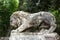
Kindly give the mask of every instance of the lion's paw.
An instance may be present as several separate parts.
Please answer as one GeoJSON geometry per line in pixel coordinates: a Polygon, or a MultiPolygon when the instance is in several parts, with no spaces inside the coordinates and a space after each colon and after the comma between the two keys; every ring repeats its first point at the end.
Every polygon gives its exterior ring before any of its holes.
{"type": "Polygon", "coordinates": [[[17,33],[19,31],[15,30],[10,31],[13,33],[17,33]]]}

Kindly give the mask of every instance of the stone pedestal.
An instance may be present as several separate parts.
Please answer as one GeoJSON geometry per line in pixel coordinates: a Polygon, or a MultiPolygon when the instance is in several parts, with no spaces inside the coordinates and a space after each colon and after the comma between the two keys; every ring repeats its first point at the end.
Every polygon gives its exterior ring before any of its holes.
{"type": "Polygon", "coordinates": [[[59,38],[57,34],[57,33],[44,34],[45,35],[38,33],[11,33],[10,38],[9,36],[9,40],[58,40],[59,38]]]}

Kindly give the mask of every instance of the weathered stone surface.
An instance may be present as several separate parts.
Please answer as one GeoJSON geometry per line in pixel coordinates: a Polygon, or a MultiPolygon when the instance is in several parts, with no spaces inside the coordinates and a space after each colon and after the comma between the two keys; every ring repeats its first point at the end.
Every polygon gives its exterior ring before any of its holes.
{"type": "Polygon", "coordinates": [[[44,34],[45,35],[38,33],[11,33],[11,35],[9,39],[10,40],[58,40],[59,38],[57,33],[44,34]]]}

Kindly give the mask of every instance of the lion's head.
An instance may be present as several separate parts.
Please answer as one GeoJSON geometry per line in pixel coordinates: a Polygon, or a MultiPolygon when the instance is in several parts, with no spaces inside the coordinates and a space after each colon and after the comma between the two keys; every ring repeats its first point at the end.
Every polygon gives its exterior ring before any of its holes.
{"type": "Polygon", "coordinates": [[[20,22],[22,22],[21,18],[20,18],[18,13],[14,12],[16,13],[13,13],[10,17],[10,27],[11,25],[14,29],[15,28],[19,27],[22,23],[20,22]]]}

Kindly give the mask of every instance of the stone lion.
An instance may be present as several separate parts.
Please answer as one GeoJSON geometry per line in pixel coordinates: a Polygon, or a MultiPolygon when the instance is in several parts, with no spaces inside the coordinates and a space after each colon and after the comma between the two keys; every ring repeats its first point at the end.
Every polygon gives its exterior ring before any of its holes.
{"type": "Polygon", "coordinates": [[[13,30],[14,32],[22,32],[24,30],[34,26],[34,27],[37,27],[38,26],[39,28],[43,28],[41,29],[42,32],[44,31],[45,28],[48,28],[44,26],[41,27],[41,26],[44,23],[49,25],[48,27],[49,29],[47,30],[47,33],[50,33],[53,32],[56,29],[56,24],[55,23],[56,21],[55,17],[50,12],[37,12],[37,13],[33,13],[32,14],[27,12],[24,12],[24,11],[18,11],[13,13],[13,14],[10,16],[10,24],[12,27],[16,27],[16,29],[15,30],[13,30]],[[50,28],[49,27],[50,27],[50,28]],[[43,31],[42,31],[43,30],[43,31]]]}

